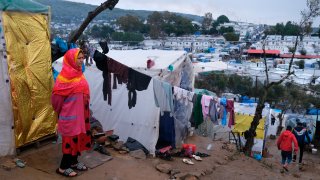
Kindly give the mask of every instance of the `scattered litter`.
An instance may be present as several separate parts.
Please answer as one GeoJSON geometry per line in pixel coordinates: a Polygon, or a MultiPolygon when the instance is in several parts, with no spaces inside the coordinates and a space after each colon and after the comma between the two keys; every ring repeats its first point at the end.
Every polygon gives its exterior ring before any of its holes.
{"type": "Polygon", "coordinates": [[[23,168],[25,167],[26,164],[27,163],[22,160],[18,158],[16,158],[13,160],[18,167],[23,168]]]}

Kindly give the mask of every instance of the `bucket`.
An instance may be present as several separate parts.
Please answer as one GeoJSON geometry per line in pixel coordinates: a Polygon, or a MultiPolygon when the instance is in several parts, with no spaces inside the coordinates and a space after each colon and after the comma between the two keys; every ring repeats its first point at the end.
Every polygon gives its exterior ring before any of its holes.
{"type": "Polygon", "coordinates": [[[196,145],[192,144],[182,144],[182,148],[188,151],[189,150],[193,151],[192,152],[193,155],[196,151],[196,145]]]}
{"type": "Polygon", "coordinates": [[[312,150],[312,154],[316,154],[317,153],[317,149],[313,148],[312,150]]]}

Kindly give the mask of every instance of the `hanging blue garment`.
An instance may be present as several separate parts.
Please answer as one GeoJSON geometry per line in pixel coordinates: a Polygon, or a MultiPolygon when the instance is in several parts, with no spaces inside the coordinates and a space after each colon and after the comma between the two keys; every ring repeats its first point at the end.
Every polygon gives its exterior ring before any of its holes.
{"type": "Polygon", "coordinates": [[[172,146],[174,149],[176,144],[175,139],[175,132],[174,117],[172,116],[170,116],[170,112],[164,112],[163,116],[160,116],[159,135],[158,141],[156,147],[156,149],[159,149],[168,146],[172,146]]]}
{"type": "Polygon", "coordinates": [[[223,113],[221,123],[222,126],[226,126],[227,124],[227,109],[226,111],[227,99],[225,98],[221,98],[220,101],[220,103],[223,107],[223,113]]]}

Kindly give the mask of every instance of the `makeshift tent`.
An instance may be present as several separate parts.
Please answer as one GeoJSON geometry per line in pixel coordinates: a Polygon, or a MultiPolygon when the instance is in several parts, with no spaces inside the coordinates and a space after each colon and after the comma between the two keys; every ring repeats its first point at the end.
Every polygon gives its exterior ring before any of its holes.
{"type": "Polygon", "coordinates": [[[55,133],[56,117],[51,104],[50,98],[53,85],[53,81],[51,67],[51,53],[48,21],[49,8],[38,3],[28,0],[2,0],[0,3],[0,16],[1,22],[0,29],[1,35],[0,39],[1,43],[0,56],[0,103],[0,156],[13,154],[15,149],[50,134],[55,133]]]}
{"type": "Polygon", "coordinates": [[[226,63],[222,61],[214,61],[212,62],[200,62],[194,63],[195,73],[207,72],[214,71],[218,71],[227,70],[228,68],[228,67],[227,63],[226,63]]]}
{"type": "MultiPolygon", "coordinates": [[[[239,133],[241,138],[241,143],[244,145],[246,141],[244,137],[244,132],[250,128],[254,115],[256,107],[256,104],[239,103],[235,103],[234,105],[235,109],[235,123],[234,127],[232,131],[235,132],[239,133]]],[[[262,149],[263,151],[265,141],[267,124],[265,123],[265,119],[267,118],[269,110],[269,108],[265,108],[263,111],[262,116],[263,117],[259,122],[259,124],[256,130],[256,136],[254,139],[254,145],[252,148],[253,152],[262,154],[262,149]]]]}
{"type": "Polygon", "coordinates": [[[281,112],[281,110],[277,109],[270,109],[270,112],[266,124],[268,124],[267,135],[268,136],[272,135],[276,135],[278,126],[279,126],[280,122],[279,118],[278,117],[281,112]]]}
{"type": "MultiPolygon", "coordinates": [[[[103,100],[103,96],[102,89],[103,85],[102,72],[93,65],[86,68],[84,73],[88,81],[90,88],[90,107],[93,112],[93,116],[99,120],[103,126],[104,130],[114,130],[114,134],[119,135],[121,141],[126,141],[129,136],[137,140],[142,144],[153,154],[154,154],[160,131],[159,127],[160,110],[155,104],[153,86],[153,78],[145,91],[137,91],[137,102],[134,108],[129,109],[128,104],[128,91],[125,84],[118,84],[116,89],[112,89],[112,102],[109,106],[107,102],[103,100]]],[[[143,50],[131,50],[123,51],[111,50],[107,55],[113,59],[127,66],[152,77],[168,82],[173,86],[180,86],[185,85],[184,89],[188,89],[192,90],[193,86],[193,77],[194,75],[191,61],[184,51],[143,50]],[[150,59],[155,62],[154,66],[147,70],[147,60],[150,59]],[[171,70],[167,70],[170,65],[171,70]]],[[[182,135],[186,128],[185,121],[175,118],[174,126],[176,143],[181,143],[182,135]]],[[[54,68],[60,72],[62,64],[61,58],[54,63],[54,68]]]]}

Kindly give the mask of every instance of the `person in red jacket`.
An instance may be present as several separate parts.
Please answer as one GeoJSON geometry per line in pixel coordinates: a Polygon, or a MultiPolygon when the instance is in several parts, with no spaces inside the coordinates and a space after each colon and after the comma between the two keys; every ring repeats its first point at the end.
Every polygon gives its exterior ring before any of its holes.
{"type": "MultiPolygon", "coordinates": [[[[287,126],[286,131],[285,131],[282,133],[281,134],[277,141],[277,146],[279,150],[281,150],[282,161],[282,165],[284,170],[288,171],[288,166],[290,163],[292,159],[292,151],[293,147],[292,146],[292,142],[294,145],[294,152],[297,152],[298,150],[298,143],[296,138],[292,132],[292,128],[291,126],[287,126]]],[[[283,173],[283,170],[282,171],[283,173]]]]}

